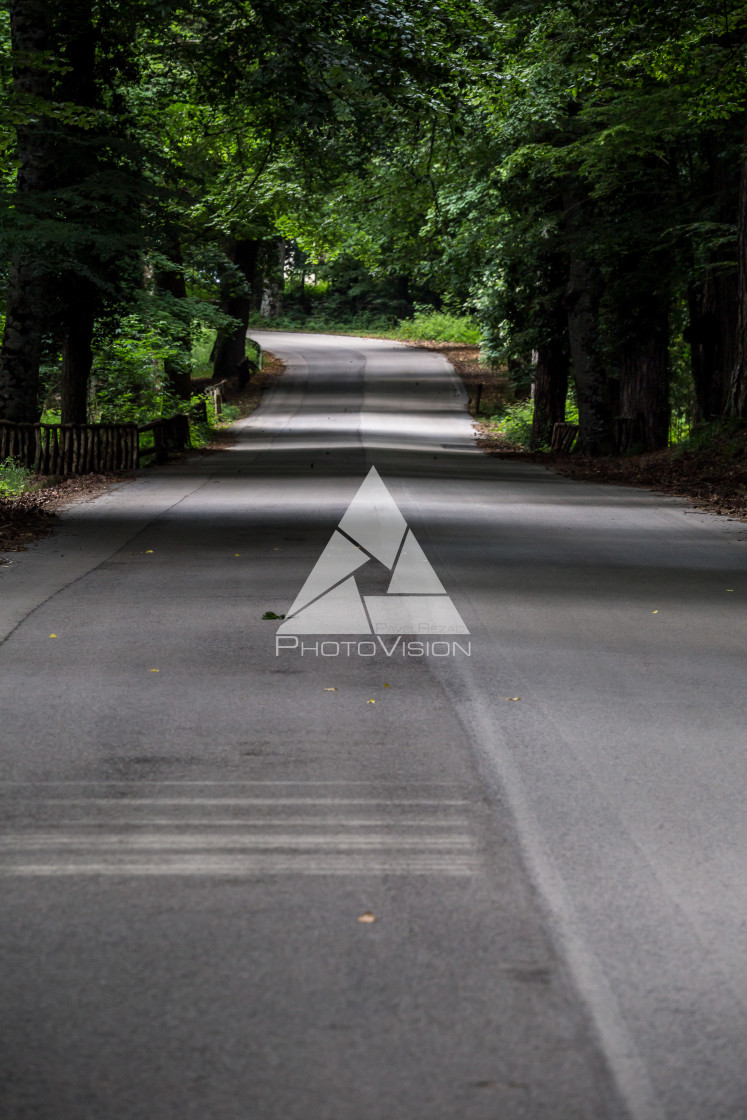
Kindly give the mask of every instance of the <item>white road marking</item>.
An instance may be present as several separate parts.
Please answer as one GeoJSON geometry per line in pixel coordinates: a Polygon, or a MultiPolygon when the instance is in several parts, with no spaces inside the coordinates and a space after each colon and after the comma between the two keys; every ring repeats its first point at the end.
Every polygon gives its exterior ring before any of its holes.
{"type": "Polygon", "coordinates": [[[21,877],[44,876],[55,877],[92,875],[109,876],[199,875],[243,877],[285,874],[306,875],[343,875],[359,877],[366,875],[421,875],[472,876],[477,870],[475,860],[464,857],[437,858],[413,853],[399,859],[394,854],[385,858],[355,857],[351,855],[330,856],[273,854],[269,853],[249,856],[215,857],[197,855],[150,858],[146,861],[125,860],[117,862],[70,860],[63,863],[27,863],[16,866],[0,866],[0,877],[21,877]]]}
{"type": "MultiPolygon", "coordinates": [[[[427,875],[470,876],[478,871],[478,858],[464,799],[440,798],[250,797],[127,796],[130,790],[143,793],[139,783],[118,783],[111,796],[27,797],[10,802],[17,821],[0,832],[0,877],[123,876],[184,875],[212,876],[337,875],[427,875]],[[230,807],[235,812],[210,819],[210,810],[230,807]],[[412,806],[420,811],[408,819],[412,806]],[[164,808],[175,810],[164,817],[164,808]]],[[[97,782],[91,792],[98,795],[105,790],[97,782]]]]}

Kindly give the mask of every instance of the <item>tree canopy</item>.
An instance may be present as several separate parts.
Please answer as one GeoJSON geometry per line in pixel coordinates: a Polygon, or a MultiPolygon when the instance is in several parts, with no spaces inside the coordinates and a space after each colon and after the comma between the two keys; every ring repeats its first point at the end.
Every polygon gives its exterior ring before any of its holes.
{"type": "Polygon", "coordinates": [[[490,361],[506,364],[518,388],[533,386],[535,446],[543,446],[565,413],[569,385],[578,407],[580,447],[592,454],[629,447],[651,450],[667,445],[672,399],[689,398],[693,419],[747,415],[747,5],[706,0],[685,7],[671,3],[421,0],[217,0],[201,5],[191,0],[12,0],[0,26],[2,190],[0,212],[5,299],[0,375],[0,420],[34,420],[53,394],[67,422],[85,420],[97,391],[116,401],[118,381],[111,354],[120,355],[123,400],[131,347],[150,348],[168,401],[189,396],[191,353],[196,332],[215,331],[212,359],[215,376],[242,376],[246,329],[252,315],[275,313],[291,275],[326,277],[347,310],[377,294],[393,315],[407,316],[416,301],[474,316],[490,361]]]}

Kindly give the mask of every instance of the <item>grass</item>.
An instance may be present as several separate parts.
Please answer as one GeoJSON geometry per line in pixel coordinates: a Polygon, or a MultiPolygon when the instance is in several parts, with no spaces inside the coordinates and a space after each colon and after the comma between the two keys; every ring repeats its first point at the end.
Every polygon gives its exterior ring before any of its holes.
{"type": "Polygon", "coordinates": [[[379,337],[405,341],[411,340],[440,341],[478,345],[480,340],[480,330],[471,318],[428,309],[417,311],[413,318],[400,320],[367,312],[341,320],[317,314],[308,317],[287,315],[270,320],[254,316],[250,323],[250,329],[301,331],[379,337]]]}
{"type": "Polygon", "coordinates": [[[36,488],[38,484],[33,472],[10,458],[6,458],[0,465],[0,498],[14,498],[36,488]]]}

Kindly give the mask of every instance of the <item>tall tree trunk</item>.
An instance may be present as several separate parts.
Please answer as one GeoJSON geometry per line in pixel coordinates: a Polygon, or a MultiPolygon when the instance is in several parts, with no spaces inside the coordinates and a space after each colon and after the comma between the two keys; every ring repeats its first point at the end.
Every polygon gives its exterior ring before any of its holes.
{"type": "Polygon", "coordinates": [[[564,297],[564,283],[567,271],[567,260],[561,256],[554,256],[548,263],[546,278],[548,291],[540,314],[540,327],[543,338],[538,346],[534,382],[534,408],[530,446],[532,450],[551,444],[553,427],[557,423],[564,421],[569,378],[568,322],[564,297]]]}
{"type": "Polygon", "coordinates": [[[730,379],[727,403],[727,414],[737,417],[747,417],[747,121],[746,119],[741,166],[741,176],[738,213],[738,311],[737,352],[730,379]]]}
{"type": "Polygon", "coordinates": [[[608,453],[612,450],[611,429],[611,415],[607,397],[606,375],[600,336],[599,309],[603,285],[599,268],[591,258],[585,235],[589,220],[588,212],[592,204],[586,193],[573,184],[564,192],[564,205],[570,258],[568,286],[565,298],[567,312],[569,345],[579,414],[578,452],[594,456],[608,453]]]}
{"type": "MultiPolygon", "coordinates": [[[[0,355],[0,418],[16,422],[35,422],[39,416],[38,385],[44,326],[49,319],[44,261],[35,253],[27,232],[20,228],[20,237],[28,242],[14,251],[11,263],[6,306],[6,323],[0,355]]],[[[12,47],[20,61],[13,70],[13,93],[22,103],[25,98],[41,101],[49,99],[51,92],[51,79],[48,72],[34,65],[34,58],[44,58],[50,46],[48,3],[43,0],[11,0],[10,9],[12,47]]],[[[34,198],[47,189],[50,181],[52,163],[46,122],[42,119],[18,127],[17,136],[19,167],[16,182],[15,212],[21,224],[34,213],[34,198]]]]}
{"type": "Polygon", "coordinates": [[[667,301],[646,316],[637,318],[637,330],[623,348],[620,408],[622,416],[632,418],[632,426],[627,449],[648,452],[664,448],[668,445],[670,418],[669,393],[669,308],[667,301]]]}
{"type": "Polygon", "coordinates": [[[227,255],[242,276],[238,283],[235,273],[228,274],[221,283],[221,310],[239,322],[232,332],[218,335],[213,351],[214,379],[237,378],[240,386],[246,382],[248,375],[246,355],[246,336],[249,318],[258,286],[258,256],[260,243],[256,240],[245,239],[230,242],[227,247],[227,255]]]}
{"type": "MultiPolygon", "coordinates": [[[[691,367],[695,392],[695,421],[705,420],[724,415],[727,411],[731,378],[737,359],[738,316],[739,304],[736,239],[733,247],[723,242],[709,252],[703,281],[689,285],[687,301],[689,324],[685,334],[690,345],[691,367]]],[[[707,133],[703,141],[703,153],[708,169],[706,184],[712,199],[708,216],[726,230],[732,226],[739,197],[739,164],[734,157],[733,149],[741,140],[741,129],[738,138],[733,136],[736,123],[730,123],[721,130],[707,133]]]]}
{"type": "Polygon", "coordinates": [[[85,424],[88,418],[87,397],[93,356],[92,345],[94,322],[94,294],[89,283],[79,279],[73,287],[78,294],[77,302],[70,301],[66,316],[66,327],[62,348],[61,422],[65,424],[85,424]]]}
{"type": "MultiPolygon", "coordinates": [[[[92,341],[99,295],[95,285],[78,271],[62,274],[60,289],[62,313],[62,367],[61,410],[63,423],[83,424],[87,422],[87,396],[92,364],[92,341]]],[[[85,108],[95,108],[98,101],[95,72],[96,54],[96,30],[93,23],[92,0],[67,0],[63,6],[58,31],[63,47],[63,57],[69,68],[60,80],[58,94],[61,99],[85,108]]],[[[68,125],[59,142],[57,157],[58,169],[56,185],[63,191],[79,182],[82,175],[90,174],[90,164],[96,160],[88,130],[74,125],[68,125]]]]}
{"type": "Polygon", "coordinates": [[[599,318],[600,280],[596,268],[584,259],[572,255],[567,298],[569,342],[579,415],[579,431],[577,448],[582,453],[594,456],[609,453],[612,449],[610,434],[610,419],[606,390],[606,373],[602,358],[599,331],[599,318]]]}
{"type": "Polygon", "coordinates": [[[536,450],[545,445],[550,445],[554,424],[564,422],[569,378],[569,359],[566,339],[560,334],[539,347],[535,371],[533,424],[530,439],[530,450],[536,450]]]}
{"type": "Polygon", "coordinates": [[[696,420],[707,420],[724,415],[727,411],[731,379],[737,359],[737,351],[739,307],[737,269],[731,271],[710,269],[700,287],[692,286],[688,294],[689,325],[686,337],[690,343],[691,365],[696,401],[696,420]]]}

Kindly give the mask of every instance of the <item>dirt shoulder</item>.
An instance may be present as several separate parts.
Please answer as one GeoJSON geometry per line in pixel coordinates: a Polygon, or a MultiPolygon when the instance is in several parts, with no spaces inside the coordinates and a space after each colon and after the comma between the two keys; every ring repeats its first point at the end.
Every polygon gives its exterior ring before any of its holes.
{"type": "MultiPolygon", "coordinates": [[[[124,478],[129,477],[129,471],[107,474],[90,474],[53,482],[36,490],[11,499],[0,498],[0,553],[24,551],[29,544],[50,534],[58,521],[57,512],[73,502],[93,498],[124,478]]],[[[0,563],[4,563],[1,555],[0,563]]]]}
{"type": "MultiPolygon", "coordinates": [[[[50,534],[59,522],[58,512],[75,502],[94,498],[115,484],[136,476],[131,472],[115,472],[104,474],[88,474],[65,479],[40,480],[39,489],[28,492],[17,498],[0,498],[0,553],[24,551],[32,543],[50,534]]],[[[227,402],[239,408],[241,418],[248,416],[257,408],[263,393],[285,370],[281,361],[265,351],[262,371],[251,380],[243,392],[228,396],[227,402]]],[[[229,425],[214,430],[209,443],[201,449],[190,451],[188,455],[212,453],[232,443],[236,438],[229,425]]],[[[4,562],[0,554],[0,565],[4,562]]]]}
{"type": "Polygon", "coordinates": [[[708,438],[700,448],[689,449],[675,448],[650,454],[607,457],[595,459],[581,456],[528,452],[498,436],[482,418],[500,412],[514,398],[506,372],[492,369],[481,363],[479,347],[463,344],[420,341],[410,345],[439,352],[452,364],[465,386],[473,416],[480,386],[480,412],[475,425],[479,433],[478,445],[489,455],[540,463],[562,475],[580,480],[639,487],[687,499],[692,506],[717,514],[747,520],[747,425],[708,438]]]}

